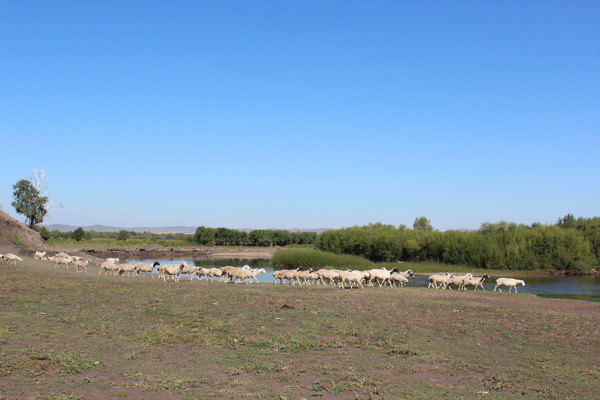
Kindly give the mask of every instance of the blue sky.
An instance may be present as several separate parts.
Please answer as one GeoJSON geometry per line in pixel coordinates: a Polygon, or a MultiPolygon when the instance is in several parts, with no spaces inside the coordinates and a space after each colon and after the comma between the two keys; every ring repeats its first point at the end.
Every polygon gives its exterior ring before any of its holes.
{"type": "Polygon", "coordinates": [[[179,225],[242,228],[337,228],[378,222],[411,226],[416,217],[426,216],[436,229],[476,229],[483,222],[551,223],[568,213],[585,217],[599,216],[600,180],[600,1],[376,1],[350,0],[92,1],[36,1],[0,0],[0,138],[0,203],[12,216],[12,185],[42,167],[48,174],[46,185],[54,202],[45,222],[78,225],[105,224],[125,227],[179,225]]]}

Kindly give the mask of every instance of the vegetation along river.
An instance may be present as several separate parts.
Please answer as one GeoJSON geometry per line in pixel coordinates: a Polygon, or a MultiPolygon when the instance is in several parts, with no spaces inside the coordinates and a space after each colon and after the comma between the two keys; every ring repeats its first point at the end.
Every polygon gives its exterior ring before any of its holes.
{"type": "MultiPolygon", "coordinates": [[[[600,278],[583,276],[572,277],[554,276],[528,276],[515,278],[525,280],[526,286],[518,286],[518,292],[538,295],[542,297],[585,300],[595,302],[600,302],[600,278]]],[[[162,258],[160,259],[139,259],[125,260],[127,264],[144,263],[152,263],[156,261],[162,264],[176,264],[184,261],[190,264],[207,268],[225,266],[229,265],[239,267],[247,265],[253,268],[264,268],[267,272],[258,275],[259,282],[273,282],[272,274],[274,269],[269,259],[194,259],[162,258]]],[[[407,286],[428,287],[427,276],[417,276],[410,281],[407,286]]],[[[499,276],[492,276],[484,285],[487,290],[493,290],[496,280],[499,276]]],[[[185,273],[182,277],[189,277],[185,273]]],[[[502,288],[505,293],[507,288],[502,288]]]]}

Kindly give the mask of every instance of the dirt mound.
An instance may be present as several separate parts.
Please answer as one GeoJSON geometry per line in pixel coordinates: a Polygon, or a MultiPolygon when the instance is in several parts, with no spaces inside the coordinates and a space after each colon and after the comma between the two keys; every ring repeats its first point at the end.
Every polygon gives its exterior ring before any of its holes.
{"type": "Polygon", "coordinates": [[[22,255],[31,255],[32,251],[44,248],[44,243],[39,234],[22,223],[16,220],[6,213],[0,210],[0,254],[11,253],[22,255]]]}

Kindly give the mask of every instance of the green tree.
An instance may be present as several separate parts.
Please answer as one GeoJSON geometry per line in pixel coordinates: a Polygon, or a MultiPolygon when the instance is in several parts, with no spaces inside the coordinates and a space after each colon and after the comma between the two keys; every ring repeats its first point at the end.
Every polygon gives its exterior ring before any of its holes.
{"type": "Polygon", "coordinates": [[[39,233],[41,237],[44,241],[46,241],[51,238],[51,233],[47,228],[43,227],[42,226],[39,230],[39,233]]]}
{"type": "Polygon", "coordinates": [[[46,204],[48,203],[48,197],[42,196],[30,181],[26,180],[19,180],[13,187],[14,191],[13,194],[14,200],[12,204],[17,213],[25,215],[27,224],[31,229],[37,224],[42,222],[47,212],[46,204]]]}
{"type": "Polygon", "coordinates": [[[430,222],[426,217],[422,216],[415,219],[415,221],[413,225],[413,229],[417,231],[430,231],[434,230],[430,222]]]}
{"type": "Polygon", "coordinates": [[[130,236],[130,232],[129,232],[125,230],[120,230],[118,233],[117,239],[120,240],[125,241],[130,236]]]}
{"type": "Polygon", "coordinates": [[[210,228],[203,226],[199,226],[196,230],[194,237],[195,242],[202,245],[208,245],[213,243],[215,239],[215,228],[210,228]]]}
{"type": "Polygon", "coordinates": [[[85,238],[85,232],[83,228],[82,227],[78,227],[77,229],[73,231],[71,235],[73,239],[79,242],[85,238]]]}

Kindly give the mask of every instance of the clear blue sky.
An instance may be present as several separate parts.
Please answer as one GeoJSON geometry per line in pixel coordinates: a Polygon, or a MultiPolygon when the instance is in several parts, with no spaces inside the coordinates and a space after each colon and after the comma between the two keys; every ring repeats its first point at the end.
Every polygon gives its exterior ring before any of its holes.
{"type": "Polygon", "coordinates": [[[12,185],[41,168],[47,171],[51,199],[55,202],[45,223],[118,225],[123,227],[180,225],[243,228],[337,228],[378,222],[411,226],[416,217],[426,216],[437,230],[478,228],[482,222],[552,223],[568,213],[589,218],[600,214],[600,1],[445,1],[347,0],[41,1],[0,0],[0,204],[13,216],[12,185]]]}

